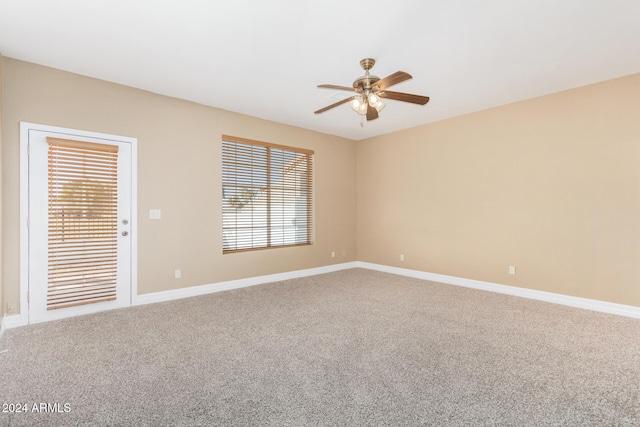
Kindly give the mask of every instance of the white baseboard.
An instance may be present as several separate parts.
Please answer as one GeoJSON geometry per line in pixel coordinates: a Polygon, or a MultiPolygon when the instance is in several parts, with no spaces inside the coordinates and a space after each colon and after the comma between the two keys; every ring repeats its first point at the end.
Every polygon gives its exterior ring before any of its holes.
{"type": "MultiPolygon", "coordinates": [[[[361,268],[373,270],[447,284],[465,287],[515,296],[600,312],[640,319],[640,307],[619,304],[528,289],[439,274],[401,268],[359,261],[352,262],[262,276],[248,278],[172,290],[139,295],[135,297],[132,305],[140,305],[186,298],[234,289],[332,272],[354,268],[361,268]]],[[[18,314],[3,317],[0,324],[0,338],[4,330],[27,325],[28,321],[26,315],[18,314]]]]}
{"type": "Polygon", "coordinates": [[[17,314],[15,315],[6,315],[4,319],[4,325],[6,329],[11,329],[16,327],[25,326],[28,324],[28,320],[26,315],[23,316],[22,314],[17,314]]]}
{"type": "Polygon", "coordinates": [[[222,282],[160,292],[138,295],[133,305],[140,305],[173,300],[202,295],[228,290],[274,282],[310,276],[348,269],[356,268],[356,262],[351,262],[347,263],[338,264],[308,269],[255,277],[222,282]]]}
{"type": "Polygon", "coordinates": [[[595,300],[535,290],[510,286],[451,276],[376,264],[364,262],[356,262],[357,267],[385,272],[415,278],[493,292],[542,301],[584,309],[640,319],[640,307],[626,305],[595,300]]]}

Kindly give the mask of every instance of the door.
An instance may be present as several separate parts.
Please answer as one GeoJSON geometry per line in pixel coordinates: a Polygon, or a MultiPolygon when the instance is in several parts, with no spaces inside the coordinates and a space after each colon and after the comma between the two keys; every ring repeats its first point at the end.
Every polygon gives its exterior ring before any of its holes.
{"type": "Polygon", "coordinates": [[[132,225],[132,144],[128,141],[52,131],[30,129],[28,135],[28,208],[29,212],[28,229],[28,290],[29,324],[131,305],[132,225]]]}

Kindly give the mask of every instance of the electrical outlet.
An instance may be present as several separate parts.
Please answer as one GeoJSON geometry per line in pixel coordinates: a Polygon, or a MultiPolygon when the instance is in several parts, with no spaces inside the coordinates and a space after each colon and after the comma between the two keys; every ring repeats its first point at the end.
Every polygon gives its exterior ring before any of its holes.
{"type": "Polygon", "coordinates": [[[331,251],[331,258],[335,258],[335,251],[331,251]]]}
{"type": "Polygon", "coordinates": [[[516,273],[516,267],[514,266],[509,266],[508,273],[511,275],[515,275],[516,273]]]}
{"type": "Polygon", "coordinates": [[[400,254],[400,261],[404,261],[405,259],[404,254],[400,254]]]}
{"type": "Polygon", "coordinates": [[[175,279],[180,279],[181,277],[181,271],[180,269],[176,269],[174,272],[174,275],[175,279]]]}

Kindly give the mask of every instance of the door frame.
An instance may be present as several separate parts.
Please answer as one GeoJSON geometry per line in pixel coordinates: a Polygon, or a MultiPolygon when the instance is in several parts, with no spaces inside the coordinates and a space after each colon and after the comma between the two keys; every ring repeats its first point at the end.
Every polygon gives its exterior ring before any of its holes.
{"type": "Polygon", "coordinates": [[[137,138],[87,131],[26,122],[20,122],[20,246],[20,323],[25,325],[30,323],[30,317],[28,296],[29,286],[29,135],[30,131],[38,131],[56,133],[59,137],[68,138],[78,137],[95,138],[118,141],[131,144],[131,214],[130,223],[131,263],[130,284],[131,288],[129,305],[137,305],[137,173],[137,138]]]}

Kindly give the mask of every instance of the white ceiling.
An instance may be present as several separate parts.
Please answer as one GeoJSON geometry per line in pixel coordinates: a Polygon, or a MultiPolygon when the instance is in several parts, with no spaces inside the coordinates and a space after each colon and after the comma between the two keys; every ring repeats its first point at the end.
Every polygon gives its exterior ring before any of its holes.
{"type": "Polygon", "coordinates": [[[0,0],[0,53],[7,56],[278,122],[357,140],[553,92],[640,72],[640,1],[636,0],[315,0],[224,0],[0,0]],[[358,62],[367,56],[378,60],[371,74],[383,77],[401,69],[413,75],[413,79],[395,86],[391,90],[431,96],[426,107],[389,100],[377,120],[361,124],[360,117],[345,104],[317,116],[313,112],[349,94],[315,87],[322,83],[350,86],[363,72],[358,62]]]}

